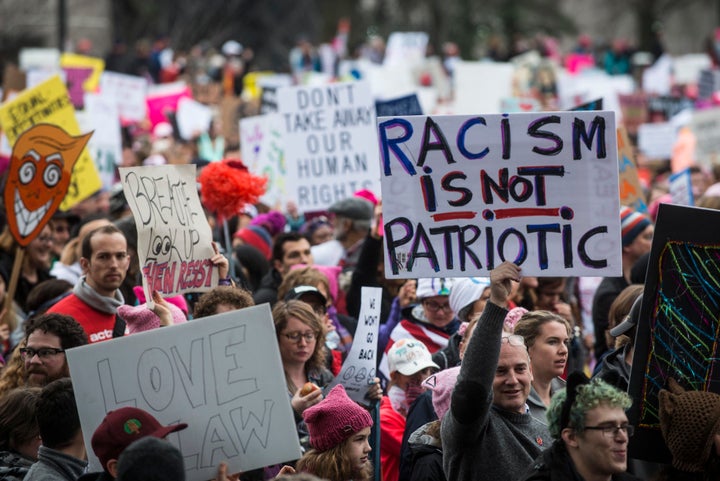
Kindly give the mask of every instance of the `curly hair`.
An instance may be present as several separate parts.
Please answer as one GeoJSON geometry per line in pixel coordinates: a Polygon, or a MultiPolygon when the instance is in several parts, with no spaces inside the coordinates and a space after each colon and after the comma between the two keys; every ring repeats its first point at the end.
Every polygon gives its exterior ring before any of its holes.
{"type": "Polygon", "coordinates": [[[572,330],[569,322],[564,318],[550,311],[538,310],[536,311],[530,311],[525,313],[516,324],[513,331],[514,334],[522,336],[525,342],[525,345],[529,348],[533,346],[542,326],[550,322],[556,322],[565,325],[567,332],[569,338],[572,334],[572,330]]]}
{"type": "Polygon", "coordinates": [[[19,447],[36,438],[39,434],[36,418],[36,409],[41,389],[33,387],[15,389],[0,397],[0,451],[17,451],[19,447]]]}
{"type": "Polygon", "coordinates": [[[304,285],[316,287],[322,283],[326,293],[330,293],[330,287],[326,276],[318,270],[312,267],[306,267],[302,268],[294,269],[285,275],[282,282],[278,288],[278,299],[283,300],[289,291],[298,286],[304,285]]]}
{"type": "Polygon", "coordinates": [[[321,452],[314,449],[307,451],[297,463],[296,468],[298,472],[306,472],[327,480],[334,481],[370,481],[373,477],[373,467],[369,460],[360,471],[355,470],[351,460],[347,455],[347,446],[351,442],[352,436],[331,449],[321,452]]]}
{"type": "Polygon", "coordinates": [[[21,348],[26,346],[26,339],[23,339],[15,348],[12,352],[10,359],[6,365],[4,366],[0,375],[0,399],[12,390],[25,386],[25,378],[24,361],[19,351],[21,348]]]}
{"type": "Polygon", "coordinates": [[[311,357],[306,363],[306,372],[313,370],[319,370],[325,367],[326,356],[325,339],[325,329],[322,323],[309,304],[298,300],[291,300],[286,302],[281,301],[276,304],[272,311],[277,338],[279,344],[282,331],[286,328],[289,320],[292,317],[297,319],[304,324],[310,327],[316,335],[316,341],[314,351],[311,357]]]}
{"type": "MultiPolygon", "coordinates": [[[[629,395],[598,378],[594,378],[589,383],[577,386],[577,396],[570,410],[569,419],[569,426],[579,432],[584,431],[586,414],[591,410],[601,405],[626,410],[633,404],[629,395]]],[[[561,439],[562,428],[561,423],[562,410],[567,394],[566,389],[562,389],[553,396],[550,405],[546,414],[550,433],[554,439],[561,439]]]]}
{"type": "Polygon", "coordinates": [[[71,316],[55,313],[47,313],[27,320],[25,328],[25,338],[27,339],[34,331],[38,330],[55,335],[60,339],[61,346],[64,350],[88,344],[88,337],[81,325],[71,316]]]}
{"type": "Polygon", "coordinates": [[[251,295],[247,290],[238,287],[228,286],[218,286],[200,296],[193,309],[193,318],[196,319],[213,315],[217,313],[217,307],[222,304],[230,306],[234,309],[241,309],[255,305],[251,295]]]}

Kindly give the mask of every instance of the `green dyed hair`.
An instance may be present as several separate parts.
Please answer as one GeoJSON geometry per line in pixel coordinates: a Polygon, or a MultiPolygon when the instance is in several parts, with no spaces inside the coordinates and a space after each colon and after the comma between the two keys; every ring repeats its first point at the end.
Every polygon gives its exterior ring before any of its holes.
{"type": "MultiPolygon", "coordinates": [[[[626,410],[631,406],[632,400],[628,394],[598,378],[594,378],[588,383],[577,386],[577,396],[570,410],[569,421],[569,426],[580,432],[584,431],[586,414],[591,410],[599,406],[617,407],[626,410]]],[[[562,389],[553,396],[548,410],[546,414],[550,433],[554,439],[560,439],[562,430],[561,419],[563,407],[567,394],[566,389],[562,389]]]]}

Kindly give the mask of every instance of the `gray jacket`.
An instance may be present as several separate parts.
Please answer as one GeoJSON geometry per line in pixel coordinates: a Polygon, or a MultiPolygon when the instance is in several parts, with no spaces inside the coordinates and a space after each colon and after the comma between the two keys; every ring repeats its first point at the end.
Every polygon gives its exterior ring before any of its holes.
{"type": "Polygon", "coordinates": [[[38,460],[30,469],[23,481],[76,481],[84,472],[88,462],[76,458],[61,452],[41,445],[38,452],[38,460]]]}

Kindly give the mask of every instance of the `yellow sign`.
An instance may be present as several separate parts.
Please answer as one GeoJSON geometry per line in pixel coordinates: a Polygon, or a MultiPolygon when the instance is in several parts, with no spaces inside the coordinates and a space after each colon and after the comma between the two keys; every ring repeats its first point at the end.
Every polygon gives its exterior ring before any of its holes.
{"type": "MultiPolygon", "coordinates": [[[[6,136],[10,145],[13,146],[20,135],[35,125],[43,123],[59,126],[69,134],[75,136],[81,133],[66,87],[59,76],[54,76],[33,88],[25,91],[10,101],[0,105],[0,125],[6,136]]],[[[87,149],[84,149],[74,167],[68,192],[60,206],[60,210],[66,210],[101,189],[102,183],[94,162],[87,149]]]]}
{"type": "Polygon", "coordinates": [[[83,81],[83,90],[86,92],[93,92],[98,89],[101,75],[104,70],[105,64],[104,60],[100,58],[86,56],[70,53],[63,53],[60,60],[60,66],[64,69],[89,69],[93,72],[83,81]]]}

